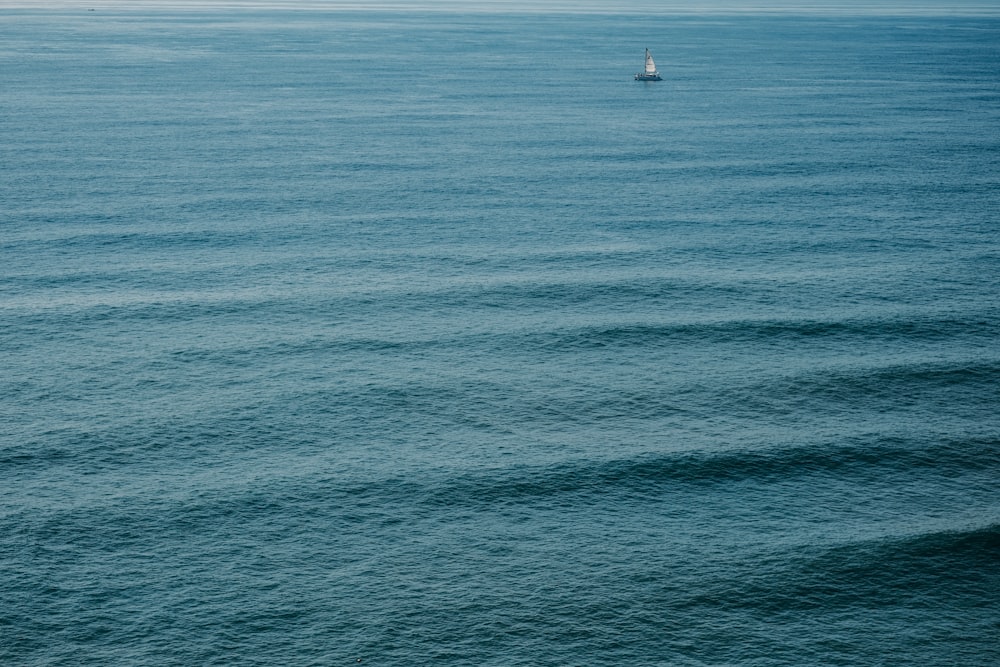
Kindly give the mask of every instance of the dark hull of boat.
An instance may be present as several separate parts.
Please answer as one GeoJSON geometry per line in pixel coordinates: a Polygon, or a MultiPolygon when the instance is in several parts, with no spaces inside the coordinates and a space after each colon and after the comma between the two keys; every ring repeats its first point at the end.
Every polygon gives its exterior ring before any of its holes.
{"type": "Polygon", "coordinates": [[[659,81],[663,79],[657,74],[648,75],[646,74],[635,74],[635,80],[640,81],[659,81]]]}

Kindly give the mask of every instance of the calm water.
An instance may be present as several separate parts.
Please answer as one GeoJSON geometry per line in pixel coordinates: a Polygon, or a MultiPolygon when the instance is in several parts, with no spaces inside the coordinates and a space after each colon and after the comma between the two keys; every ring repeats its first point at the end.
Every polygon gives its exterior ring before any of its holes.
{"type": "Polygon", "coordinates": [[[1000,659],[1000,19],[971,17],[495,15],[273,12],[120,12],[0,13],[0,662],[7,665],[411,665],[990,665],[1000,659]],[[665,81],[633,82],[649,46],[665,81]]]}

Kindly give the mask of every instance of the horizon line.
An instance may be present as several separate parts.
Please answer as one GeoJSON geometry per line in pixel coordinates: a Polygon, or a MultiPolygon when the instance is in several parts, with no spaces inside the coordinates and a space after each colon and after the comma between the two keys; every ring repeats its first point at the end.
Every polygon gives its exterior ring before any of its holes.
{"type": "Polygon", "coordinates": [[[33,10],[44,12],[56,10],[111,10],[115,11],[176,10],[194,11],[231,10],[382,11],[388,12],[415,11],[487,14],[492,13],[633,15],[639,14],[662,15],[743,14],[761,13],[907,16],[912,15],[935,16],[977,15],[981,16],[1000,15],[1000,0],[969,0],[947,5],[929,0],[900,0],[881,3],[859,0],[746,0],[721,0],[692,7],[691,3],[675,2],[665,4],[642,0],[638,2],[611,2],[596,0],[488,0],[471,7],[460,0],[138,0],[48,0],[43,8],[30,0],[0,0],[0,9],[33,10]]]}

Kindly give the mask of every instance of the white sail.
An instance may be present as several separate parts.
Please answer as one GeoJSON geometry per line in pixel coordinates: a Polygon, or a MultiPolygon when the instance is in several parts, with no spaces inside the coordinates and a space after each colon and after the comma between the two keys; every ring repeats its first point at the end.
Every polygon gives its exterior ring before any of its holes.
{"type": "Polygon", "coordinates": [[[661,79],[656,69],[656,66],[648,48],[645,51],[645,55],[644,72],[636,73],[634,77],[636,81],[660,81],[661,79]]]}
{"type": "Polygon", "coordinates": [[[653,59],[648,49],[646,49],[645,60],[645,73],[648,75],[656,74],[656,67],[653,59]]]}

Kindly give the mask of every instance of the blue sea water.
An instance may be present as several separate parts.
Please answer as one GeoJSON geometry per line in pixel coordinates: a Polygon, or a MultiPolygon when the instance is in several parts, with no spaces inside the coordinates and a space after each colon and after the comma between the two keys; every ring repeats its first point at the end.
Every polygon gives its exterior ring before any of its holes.
{"type": "Polygon", "coordinates": [[[1000,654],[1000,18],[983,16],[769,13],[653,15],[120,9],[0,12],[0,664],[23,665],[998,665],[1000,654]],[[648,46],[665,80],[633,82],[648,46]]]}

